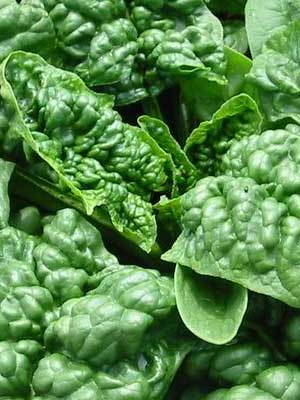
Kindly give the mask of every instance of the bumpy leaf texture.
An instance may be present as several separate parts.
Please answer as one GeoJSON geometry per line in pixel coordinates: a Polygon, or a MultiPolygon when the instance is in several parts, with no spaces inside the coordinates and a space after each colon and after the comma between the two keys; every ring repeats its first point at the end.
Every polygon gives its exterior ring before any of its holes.
{"type": "Polygon", "coordinates": [[[200,274],[216,276],[238,283],[251,290],[271,296],[295,307],[300,307],[299,274],[299,199],[300,184],[299,179],[299,126],[288,125],[285,130],[267,131],[260,135],[251,135],[233,143],[223,160],[221,169],[225,175],[205,178],[199,181],[195,188],[183,195],[181,199],[183,231],[170,251],[165,254],[164,258],[192,268],[200,274]]]}
{"type": "Polygon", "coordinates": [[[240,386],[236,386],[230,389],[220,389],[204,398],[207,400],[278,400],[276,399],[285,400],[298,400],[300,393],[300,373],[299,368],[291,364],[289,365],[283,365],[269,368],[261,373],[256,378],[255,386],[248,386],[244,385],[240,386]]]}
{"type": "MultiPolygon", "coordinates": [[[[133,265],[123,266],[104,247],[100,233],[75,210],[65,209],[52,216],[45,217],[42,221],[44,233],[40,236],[32,236],[8,225],[0,231],[0,397],[4,399],[49,400],[101,399],[108,400],[140,400],[145,399],[162,400],[181,362],[192,346],[192,341],[187,337],[176,312],[173,279],[161,276],[157,270],[144,269],[133,265]]],[[[4,192],[7,169],[13,166],[1,160],[4,192]]]]}
{"type": "Polygon", "coordinates": [[[194,162],[198,169],[200,176],[214,175],[218,172],[222,158],[229,148],[234,140],[238,140],[245,136],[249,136],[259,132],[261,127],[262,118],[255,101],[249,96],[245,94],[240,94],[231,98],[224,103],[219,110],[215,112],[210,121],[204,121],[196,128],[192,132],[188,138],[185,145],[185,150],[190,159],[194,162]]]}
{"type": "MultiPolygon", "coordinates": [[[[261,107],[264,112],[266,120],[274,122],[287,118],[291,118],[298,123],[300,122],[299,109],[299,95],[300,91],[299,78],[299,68],[300,62],[299,51],[300,45],[299,41],[300,23],[297,21],[289,24],[273,34],[263,46],[261,54],[254,58],[253,62],[253,66],[248,77],[248,81],[257,91],[261,107]]],[[[298,16],[300,11],[300,3],[299,7],[298,16]]]]}
{"type": "Polygon", "coordinates": [[[102,206],[108,213],[115,228],[140,245],[145,251],[150,251],[156,237],[156,225],[150,202],[152,193],[166,190],[168,156],[145,131],[139,128],[123,123],[119,114],[112,109],[113,104],[111,96],[104,94],[97,94],[89,90],[77,76],[51,66],[38,56],[28,53],[18,52],[11,55],[2,65],[1,91],[2,101],[2,130],[0,135],[3,139],[2,146],[4,152],[14,153],[16,146],[22,145],[27,159],[27,165],[32,173],[45,178],[57,184],[64,191],[70,191],[83,203],[87,214],[91,214],[95,207],[102,206]]]}
{"type": "Polygon", "coordinates": [[[33,51],[39,54],[56,66],[74,71],[90,86],[103,86],[104,90],[115,93],[120,104],[130,103],[141,99],[151,94],[157,94],[167,85],[171,84],[178,75],[198,71],[206,78],[223,82],[224,62],[221,24],[208,9],[202,0],[177,1],[156,1],[152,3],[145,1],[132,2],[128,4],[122,0],[96,0],[88,3],[84,0],[24,0],[20,3],[13,0],[0,0],[1,39],[0,62],[12,51],[18,50],[33,51]]]}

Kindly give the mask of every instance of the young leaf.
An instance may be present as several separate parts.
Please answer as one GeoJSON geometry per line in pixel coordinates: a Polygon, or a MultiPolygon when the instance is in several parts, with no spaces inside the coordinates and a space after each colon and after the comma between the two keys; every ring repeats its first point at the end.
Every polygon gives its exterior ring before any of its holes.
{"type": "Polygon", "coordinates": [[[187,328],[200,338],[208,342],[221,345],[228,342],[233,339],[237,332],[247,308],[247,290],[240,286],[224,280],[199,275],[187,267],[177,265],[175,273],[175,293],[177,306],[181,317],[187,328]]]}
{"type": "Polygon", "coordinates": [[[197,167],[201,176],[213,175],[219,171],[220,164],[222,157],[230,147],[232,142],[240,139],[245,136],[249,136],[260,132],[262,121],[262,117],[259,111],[256,103],[251,97],[246,94],[241,94],[227,100],[213,116],[211,120],[202,122],[199,127],[193,130],[186,143],[185,150],[190,158],[197,167]]]}
{"type": "Polygon", "coordinates": [[[211,119],[214,113],[222,106],[223,102],[227,100],[231,97],[244,91],[245,77],[252,67],[252,61],[242,54],[228,47],[225,47],[226,67],[226,71],[227,85],[221,85],[216,82],[211,82],[202,78],[198,74],[188,77],[180,78],[180,85],[183,95],[183,99],[186,104],[191,115],[195,117],[199,122],[205,120],[211,119]]]}
{"type": "Polygon", "coordinates": [[[198,176],[198,171],[188,158],[185,152],[181,148],[171,134],[167,125],[162,121],[156,118],[153,118],[146,115],[139,117],[138,122],[142,129],[144,129],[159,145],[166,153],[170,155],[172,164],[174,184],[173,191],[173,197],[182,193],[183,193],[195,184],[198,176]]]}

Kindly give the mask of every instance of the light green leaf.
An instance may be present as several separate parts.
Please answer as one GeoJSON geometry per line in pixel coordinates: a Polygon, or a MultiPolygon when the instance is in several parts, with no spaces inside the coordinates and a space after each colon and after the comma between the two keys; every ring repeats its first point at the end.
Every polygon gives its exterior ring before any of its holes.
{"type": "Polygon", "coordinates": [[[215,112],[219,109],[226,100],[235,95],[244,91],[245,79],[246,74],[250,71],[252,65],[252,61],[242,54],[228,47],[225,47],[226,67],[226,71],[225,75],[227,79],[227,85],[221,85],[215,82],[211,82],[204,79],[200,76],[196,74],[194,76],[182,78],[180,80],[180,85],[183,95],[183,99],[186,104],[190,114],[196,118],[199,122],[205,120],[210,120],[215,112]]]}
{"type": "Polygon", "coordinates": [[[274,33],[282,28],[286,27],[293,21],[297,21],[300,16],[300,0],[248,0],[245,9],[246,23],[246,27],[251,53],[254,59],[263,51],[263,46],[274,33]]]}
{"type": "Polygon", "coordinates": [[[235,337],[247,308],[247,290],[240,286],[224,280],[199,275],[188,268],[183,266],[177,265],[175,275],[175,290],[177,306],[181,317],[187,328],[200,338],[208,342],[221,345],[228,342],[235,337]]]}

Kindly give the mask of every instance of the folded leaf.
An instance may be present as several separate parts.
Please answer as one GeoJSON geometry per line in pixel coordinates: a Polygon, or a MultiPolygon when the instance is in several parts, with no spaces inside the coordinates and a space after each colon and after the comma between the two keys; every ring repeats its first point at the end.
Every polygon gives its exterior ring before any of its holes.
{"type": "Polygon", "coordinates": [[[4,139],[3,147],[11,152],[18,141],[22,143],[31,171],[39,176],[44,173],[46,179],[58,184],[63,191],[70,191],[84,204],[87,214],[91,214],[95,207],[102,206],[107,210],[116,229],[149,252],[156,237],[156,225],[150,202],[151,193],[163,190],[167,180],[166,169],[168,157],[145,131],[122,122],[120,116],[112,108],[112,98],[105,94],[97,94],[90,91],[76,75],[52,67],[36,55],[20,52],[12,54],[2,65],[1,94],[4,103],[6,119],[10,118],[12,122],[3,133],[4,139]]]}
{"type": "Polygon", "coordinates": [[[173,189],[173,197],[184,192],[195,184],[198,176],[198,171],[188,158],[185,152],[184,152],[171,134],[167,125],[161,120],[144,115],[138,118],[138,122],[142,129],[148,132],[149,134],[170,157],[171,166],[173,174],[173,180],[174,184],[173,189]]]}
{"type": "Polygon", "coordinates": [[[183,99],[188,109],[189,113],[198,123],[204,120],[210,120],[215,112],[221,107],[224,102],[234,95],[244,92],[245,80],[245,76],[250,70],[252,65],[252,61],[244,55],[229,47],[225,47],[224,51],[226,62],[226,69],[225,74],[227,81],[227,85],[222,85],[216,82],[209,81],[203,78],[196,73],[194,75],[182,77],[180,79],[180,85],[183,95],[183,99]]]}
{"type": "Polygon", "coordinates": [[[255,101],[249,96],[245,94],[241,94],[231,98],[224,103],[219,110],[215,112],[211,120],[202,122],[191,134],[186,141],[185,150],[190,158],[195,164],[200,172],[201,176],[213,175],[219,172],[220,164],[222,157],[230,147],[233,141],[241,139],[242,137],[260,133],[262,118],[255,101]]]}
{"type": "Polygon", "coordinates": [[[182,319],[186,326],[196,335],[207,342],[217,344],[223,344],[228,342],[235,337],[247,308],[247,290],[242,287],[223,280],[197,275],[192,271],[187,268],[177,265],[175,275],[175,289],[177,306],[182,319]]]}

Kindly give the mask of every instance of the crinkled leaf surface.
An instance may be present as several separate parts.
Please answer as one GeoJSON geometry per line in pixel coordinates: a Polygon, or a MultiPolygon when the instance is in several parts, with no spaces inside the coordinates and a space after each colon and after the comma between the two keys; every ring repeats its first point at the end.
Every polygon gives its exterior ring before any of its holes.
{"type": "Polygon", "coordinates": [[[150,2],[146,0],[130,2],[129,9],[130,17],[138,32],[138,54],[135,65],[129,78],[125,79],[116,86],[107,89],[116,95],[118,104],[124,104],[141,99],[150,95],[154,96],[158,94],[166,87],[177,81],[180,76],[196,74],[205,79],[219,82],[221,85],[226,83],[224,75],[225,67],[222,26],[219,20],[211,13],[202,0],[174,1],[158,1],[150,2]]]}
{"type": "MultiPolygon", "coordinates": [[[[258,184],[265,185],[271,195],[280,201],[285,201],[288,206],[296,204],[299,195],[300,187],[298,172],[300,165],[298,156],[300,145],[300,126],[293,124],[288,124],[284,129],[268,130],[259,135],[252,135],[248,137],[244,137],[239,141],[233,142],[227,153],[224,156],[220,167],[225,174],[235,177],[249,177],[256,181],[258,184]]],[[[296,207],[290,207],[290,212],[296,212],[296,207]]]]}
{"type": "Polygon", "coordinates": [[[278,200],[268,192],[267,187],[259,184],[251,178],[235,178],[226,176],[204,178],[197,183],[196,187],[185,194],[181,197],[182,217],[182,232],[170,251],[164,254],[163,259],[181,264],[191,268],[200,274],[215,276],[235,282],[251,290],[271,296],[295,307],[300,307],[300,293],[298,284],[299,276],[299,258],[297,250],[298,234],[297,228],[299,224],[298,209],[298,194],[285,201],[278,200]]]}
{"type": "Polygon", "coordinates": [[[138,363],[130,360],[125,362],[121,362],[115,366],[105,371],[94,370],[86,365],[72,361],[60,354],[55,353],[42,359],[38,366],[33,378],[33,386],[37,396],[33,400],[54,400],[63,398],[67,400],[80,399],[87,398],[93,400],[97,400],[100,398],[104,400],[135,400],[148,399],[152,400],[163,399],[168,386],[184,356],[184,350],[181,353],[174,351],[174,347],[165,344],[154,346],[146,350],[138,363]]]}
{"type": "Polygon", "coordinates": [[[147,1],[125,2],[121,0],[98,0],[88,3],[84,0],[24,0],[20,3],[13,0],[0,0],[1,39],[0,50],[0,62],[11,52],[18,50],[33,51],[41,55],[49,62],[59,67],[74,71],[90,86],[102,86],[104,90],[117,94],[117,102],[122,105],[140,100],[150,94],[155,95],[174,82],[178,75],[191,73],[197,70],[205,78],[224,82],[224,61],[221,23],[208,9],[202,0],[183,2],[179,0],[171,2],[162,1],[151,4],[147,1]]]}
{"type": "Polygon", "coordinates": [[[86,289],[90,277],[106,267],[117,263],[117,259],[105,249],[100,233],[77,212],[71,209],[65,209],[59,211],[53,218],[45,221],[42,237],[42,241],[35,247],[33,252],[36,265],[36,273],[39,279],[50,291],[55,299],[60,303],[70,298],[77,297],[83,295],[86,289]]]}
{"type": "Polygon", "coordinates": [[[76,75],[52,67],[37,55],[18,52],[13,54],[2,64],[1,93],[6,112],[6,118],[12,119],[5,133],[4,148],[9,148],[6,142],[13,138],[13,142],[19,140],[23,145],[32,172],[40,175],[42,166],[47,179],[56,181],[62,190],[70,191],[84,204],[87,214],[91,214],[95,207],[102,206],[107,210],[115,227],[127,237],[140,245],[145,251],[150,251],[156,237],[156,225],[150,202],[151,193],[163,190],[167,179],[166,170],[167,156],[146,132],[136,127],[123,123],[118,113],[112,110],[112,99],[109,95],[92,93],[76,75]],[[43,162],[37,160],[37,154],[43,162]]]}
{"type": "MultiPolygon", "coordinates": [[[[132,400],[151,399],[162,400],[179,366],[193,345],[193,340],[187,336],[176,311],[173,279],[161,276],[157,270],[144,269],[133,265],[123,266],[104,247],[100,233],[75,210],[65,209],[42,220],[43,232],[42,236],[31,236],[15,227],[7,226],[0,231],[0,397],[4,399],[35,400],[77,399],[132,400]]],[[[0,173],[6,175],[5,162],[0,173]]],[[[3,194],[7,189],[7,185],[3,185],[3,194]]]]}
{"type": "Polygon", "coordinates": [[[213,175],[217,173],[219,169],[219,165],[223,156],[227,151],[234,140],[239,140],[244,136],[248,136],[259,133],[261,128],[262,118],[255,101],[249,96],[245,94],[241,94],[231,98],[224,103],[218,111],[216,111],[211,120],[202,122],[191,134],[186,141],[185,150],[190,158],[198,168],[201,176],[213,175]]]}
{"type": "Polygon", "coordinates": [[[255,386],[236,386],[230,389],[220,389],[204,398],[206,400],[275,400],[279,399],[282,400],[298,400],[300,393],[300,372],[298,367],[291,364],[275,366],[265,370],[256,377],[255,386]]]}
{"type": "Polygon", "coordinates": [[[269,348],[266,344],[262,344],[255,342],[239,342],[216,348],[216,353],[211,359],[209,367],[209,376],[215,382],[221,382],[225,384],[235,385],[250,384],[254,383],[256,376],[273,365],[274,363],[274,356],[269,348]]]}
{"type": "Polygon", "coordinates": [[[253,62],[253,66],[248,77],[248,82],[257,90],[260,101],[260,105],[264,113],[267,120],[274,122],[287,118],[291,118],[300,124],[299,107],[300,103],[299,98],[300,89],[299,80],[299,70],[300,60],[299,53],[300,45],[299,40],[300,24],[298,21],[292,23],[273,34],[263,47],[261,54],[256,57],[253,62]]]}
{"type": "Polygon", "coordinates": [[[205,341],[216,344],[223,344],[229,342],[236,334],[242,321],[245,312],[247,308],[247,290],[240,286],[224,280],[199,275],[188,268],[177,265],[175,275],[175,285],[176,301],[179,312],[183,321],[190,331],[205,341]]]}
{"type": "Polygon", "coordinates": [[[31,398],[31,388],[32,376],[38,360],[43,355],[43,349],[40,344],[32,340],[21,340],[17,342],[9,341],[0,341],[0,361],[1,365],[0,372],[0,396],[4,399],[24,399],[31,398]]]}
{"type": "Polygon", "coordinates": [[[185,152],[171,134],[167,125],[159,119],[150,117],[146,115],[139,117],[138,122],[142,129],[148,132],[150,136],[154,138],[159,145],[166,153],[170,155],[172,164],[174,186],[173,189],[173,197],[184,192],[195,184],[196,181],[199,174],[196,168],[188,158],[185,152]]]}
{"type": "Polygon", "coordinates": [[[74,70],[91,86],[117,82],[127,78],[130,74],[134,62],[134,58],[137,53],[137,33],[135,28],[127,17],[127,10],[123,0],[107,1],[96,0],[90,4],[83,0],[70,1],[66,0],[57,1],[47,0],[24,0],[20,3],[13,0],[0,0],[0,17],[1,33],[0,56],[1,62],[11,51],[18,50],[33,51],[45,57],[48,61],[64,68],[74,70]]]}
{"type": "Polygon", "coordinates": [[[216,391],[204,398],[204,400],[276,400],[276,398],[269,394],[255,387],[247,386],[237,386],[230,389],[221,389],[216,391]]]}

